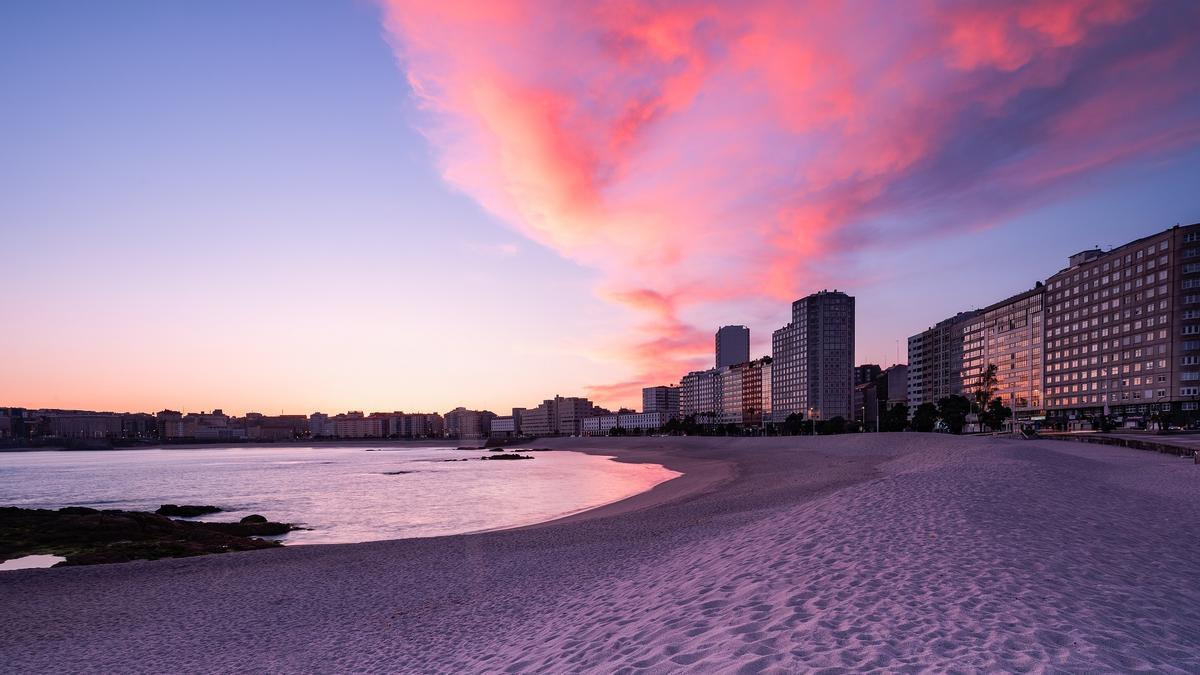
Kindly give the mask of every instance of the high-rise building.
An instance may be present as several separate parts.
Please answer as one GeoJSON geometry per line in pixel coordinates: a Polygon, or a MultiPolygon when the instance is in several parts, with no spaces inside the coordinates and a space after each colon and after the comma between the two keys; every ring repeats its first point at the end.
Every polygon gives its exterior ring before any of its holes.
{"type": "Polygon", "coordinates": [[[667,414],[668,419],[680,417],[680,387],[673,386],[656,386],[643,388],[643,412],[661,412],[667,414]]]}
{"type": "Polygon", "coordinates": [[[962,371],[963,367],[963,333],[966,326],[979,314],[976,309],[944,320],[920,333],[908,338],[907,396],[910,415],[923,403],[936,404],[942,398],[963,393],[962,371]]]}
{"type": "Polygon", "coordinates": [[[730,325],[719,328],[715,335],[715,368],[722,368],[750,361],[749,353],[750,332],[747,327],[740,325],[730,325]]]}
{"type": "Polygon", "coordinates": [[[772,413],[775,420],[780,423],[793,413],[803,414],[806,419],[827,420],[837,417],[852,419],[852,404],[855,327],[855,302],[853,297],[835,290],[820,292],[795,301],[792,306],[792,321],[772,334],[772,413]]]}
{"type": "Polygon", "coordinates": [[[1180,413],[1194,419],[1200,400],[1200,224],[1172,228],[1107,251],[1087,250],[1070,257],[1069,266],[1048,278],[1046,286],[1046,349],[1045,378],[1048,414],[1058,423],[1079,424],[1107,413],[1126,426],[1148,422],[1154,412],[1180,413]]]}
{"type": "Polygon", "coordinates": [[[994,394],[1010,407],[1017,421],[1027,421],[1042,417],[1045,409],[1042,392],[1045,287],[1039,281],[1033,289],[1008,298],[983,309],[963,327],[962,389],[969,399],[980,386],[988,366],[996,366],[996,390],[994,394]]]}

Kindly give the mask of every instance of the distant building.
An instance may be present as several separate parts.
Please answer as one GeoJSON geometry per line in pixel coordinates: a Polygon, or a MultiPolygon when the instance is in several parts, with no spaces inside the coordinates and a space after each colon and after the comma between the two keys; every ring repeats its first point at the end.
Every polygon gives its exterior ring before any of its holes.
{"type": "Polygon", "coordinates": [[[792,321],[772,334],[772,406],[774,419],[780,423],[793,413],[799,413],[807,419],[828,420],[837,417],[852,419],[854,342],[855,338],[855,299],[839,291],[822,291],[795,301],[792,306],[792,321]]]}
{"type": "Polygon", "coordinates": [[[109,413],[75,412],[52,412],[43,416],[50,436],[72,439],[113,439],[122,437],[122,424],[120,415],[109,413]]]}
{"type": "Polygon", "coordinates": [[[334,416],[331,420],[335,438],[383,438],[386,434],[385,420],[377,417],[368,418],[360,411],[352,411],[334,416]]]}
{"type": "Polygon", "coordinates": [[[673,386],[660,386],[646,387],[642,389],[643,401],[643,411],[648,412],[662,412],[667,414],[669,418],[679,418],[680,412],[680,387],[673,386]]]}
{"type": "Polygon", "coordinates": [[[750,361],[750,332],[747,327],[740,325],[731,325],[719,328],[715,335],[715,368],[722,368],[750,361]]]}
{"type": "Polygon", "coordinates": [[[538,406],[525,411],[521,416],[522,434],[533,436],[578,435],[581,428],[581,419],[595,415],[595,406],[590,400],[580,397],[565,397],[557,396],[553,399],[548,399],[538,406]]]}
{"type": "Polygon", "coordinates": [[[586,417],[581,420],[580,433],[585,436],[608,435],[612,429],[619,428],[628,431],[642,432],[659,430],[670,420],[669,416],[663,412],[633,412],[616,414],[594,416],[586,417]]]}
{"type": "Polygon", "coordinates": [[[865,364],[854,367],[854,385],[856,386],[868,383],[873,381],[882,374],[883,370],[878,364],[865,364]]]}
{"type": "Polygon", "coordinates": [[[444,418],[447,435],[452,438],[467,439],[485,438],[490,435],[492,422],[497,416],[490,411],[482,411],[468,410],[461,406],[445,414],[444,418]]]}
{"type": "Polygon", "coordinates": [[[733,424],[750,427],[757,427],[770,418],[771,402],[771,381],[772,361],[769,356],[759,359],[721,368],[691,372],[682,379],[679,390],[681,418],[691,417],[697,422],[703,424],[733,424]]]}
{"type": "Polygon", "coordinates": [[[873,431],[880,429],[880,418],[896,405],[903,403],[907,405],[908,397],[908,365],[893,365],[869,382],[863,384],[856,388],[862,392],[862,410],[857,412],[856,419],[862,421],[866,430],[873,431]]]}

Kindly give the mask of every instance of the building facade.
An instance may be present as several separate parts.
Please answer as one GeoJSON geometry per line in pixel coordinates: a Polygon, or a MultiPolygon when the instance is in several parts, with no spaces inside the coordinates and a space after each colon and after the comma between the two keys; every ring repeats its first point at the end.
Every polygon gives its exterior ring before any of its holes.
{"type": "Polygon", "coordinates": [[[720,368],[732,366],[750,361],[750,331],[746,326],[738,325],[730,325],[719,328],[715,335],[715,368],[720,368]]]}
{"type": "Polygon", "coordinates": [[[565,397],[557,396],[553,399],[547,399],[536,407],[523,411],[520,420],[522,434],[533,436],[578,435],[581,429],[581,422],[583,418],[595,416],[595,405],[589,400],[582,397],[565,397]]]}
{"type": "Polygon", "coordinates": [[[615,427],[628,431],[646,432],[659,430],[671,419],[665,412],[643,412],[641,413],[623,413],[611,415],[603,415],[586,417],[581,420],[580,427],[580,433],[585,436],[608,435],[615,427]]]}
{"type": "Polygon", "coordinates": [[[769,356],[721,368],[693,372],[684,377],[679,388],[680,396],[680,418],[692,416],[698,424],[733,424],[748,427],[758,427],[771,419],[771,382],[772,360],[769,356]]]}
{"type": "Polygon", "coordinates": [[[940,399],[953,395],[963,395],[963,358],[964,330],[978,314],[977,310],[960,313],[908,338],[908,371],[907,396],[910,415],[923,403],[936,404],[940,399]]]}
{"type": "Polygon", "coordinates": [[[1194,419],[1200,399],[1200,224],[1172,228],[1107,251],[1089,250],[1070,257],[1069,266],[1047,279],[1046,364],[1046,387],[1049,415],[1056,422],[1068,425],[1088,424],[1107,413],[1120,425],[1147,424],[1157,412],[1182,413],[1194,419]]]}
{"type": "Polygon", "coordinates": [[[490,411],[482,411],[468,410],[461,406],[443,415],[447,437],[462,439],[469,439],[486,438],[491,434],[491,422],[495,419],[496,415],[490,411]]]}
{"type": "Polygon", "coordinates": [[[792,321],[772,334],[771,407],[775,422],[782,422],[790,414],[799,413],[807,419],[826,420],[838,417],[852,419],[855,324],[855,299],[837,290],[820,292],[795,301],[792,306],[792,321]]]}
{"type": "Polygon", "coordinates": [[[969,399],[981,385],[988,366],[996,366],[996,390],[993,396],[1001,399],[1013,412],[1014,419],[1019,422],[1040,421],[1045,415],[1043,395],[1044,337],[1044,314],[1045,286],[1039,281],[1033,289],[1011,297],[980,310],[963,328],[962,390],[969,399]]]}
{"type": "Polygon", "coordinates": [[[645,387],[642,391],[642,407],[644,412],[662,412],[667,414],[669,418],[680,418],[680,387],[672,385],[664,386],[645,387]]]}

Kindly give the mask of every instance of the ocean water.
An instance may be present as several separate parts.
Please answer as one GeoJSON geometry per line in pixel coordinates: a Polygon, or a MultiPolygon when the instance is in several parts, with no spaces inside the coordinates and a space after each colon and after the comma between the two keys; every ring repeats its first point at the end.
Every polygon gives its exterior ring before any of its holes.
{"type": "Polygon", "coordinates": [[[532,452],[533,461],[478,461],[487,451],[421,447],[236,447],[0,453],[0,505],[55,509],[66,506],[152,511],[162,504],[212,504],[226,510],[200,519],[231,522],[258,513],[273,521],[296,523],[308,528],[280,538],[287,544],[343,543],[455,534],[525,525],[545,521],[623,499],[680,474],[658,465],[618,463],[605,457],[564,451],[532,452]],[[467,458],[473,461],[444,461],[467,458]]]}

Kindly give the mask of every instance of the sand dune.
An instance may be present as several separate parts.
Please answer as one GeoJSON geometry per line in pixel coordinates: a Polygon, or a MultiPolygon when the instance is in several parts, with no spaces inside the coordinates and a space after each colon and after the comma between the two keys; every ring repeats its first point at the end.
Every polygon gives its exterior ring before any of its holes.
{"type": "Polygon", "coordinates": [[[831,672],[938,670],[1156,672],[1200,672],[1200,467],[1173,457],[1100,446],[899,434],[795,439],[561,439],[554,447],[614,451],[626,461],[657,461],[687,474],[637,498],[559,523],[507,532],[354,545],[303,547],[201,558],[82,568],[11,572],[0,575],[0,660],[6,671],[211,671],[612,672],[616,671],[831,672]]]}

